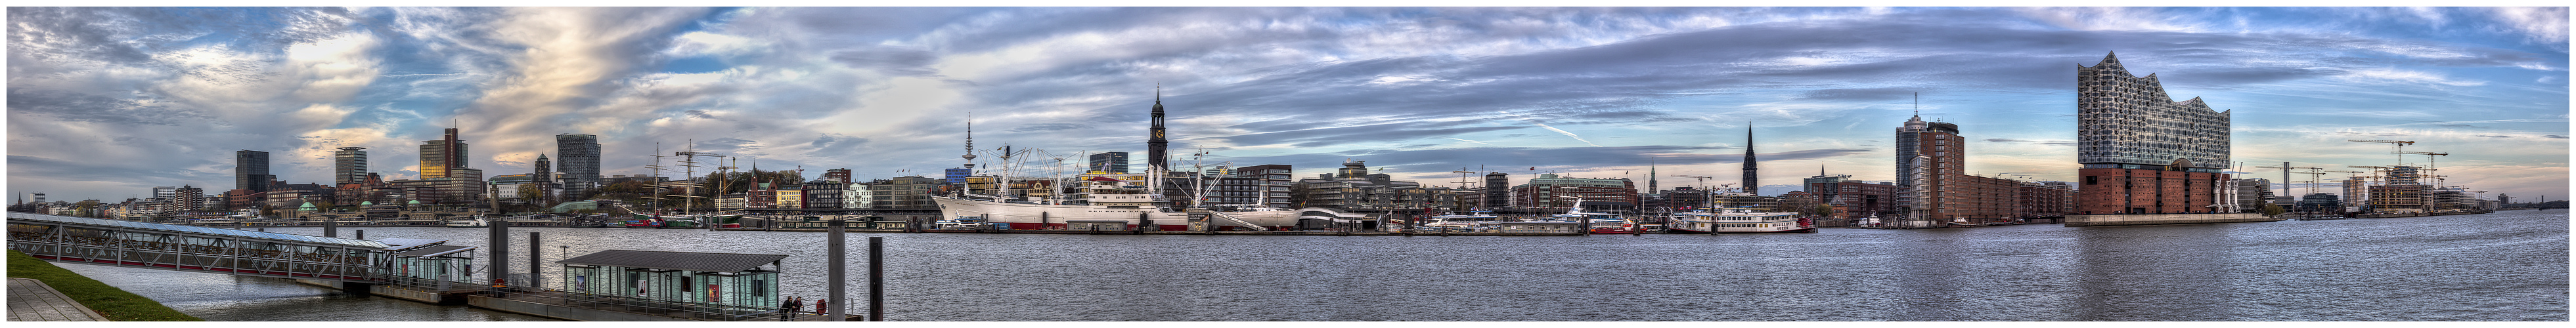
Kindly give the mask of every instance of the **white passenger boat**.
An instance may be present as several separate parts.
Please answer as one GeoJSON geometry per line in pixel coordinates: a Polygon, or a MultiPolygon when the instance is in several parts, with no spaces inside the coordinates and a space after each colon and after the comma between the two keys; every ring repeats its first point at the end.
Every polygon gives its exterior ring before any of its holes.
{"type": "Polygon", "coordinates": [[[444,222],[444,226],[449,227],[476,228],[489,227],[488,221],[480,217],[472,217],[470,219],[444,222]]]}
{"type": "MultiPolygon", "coordinates": [[[[1028,230],[1065,229],[1069,221],[1090,221],[1111,220],[1128,222],[1130,228],[1142,226],[1147,230],[1178,231],[1191,230],[1190,212],[1172,208],[1162,195],[1135,182],[1104,178],[1084,182],[1090,192],[1085,205],[1046,204],[978,195],[979,199],[937,196],[931,197],[945,218],[978,217],[1003,229],[1028,230]]],[[[1234,211],[1209,211],[1213,217],[1208,220],[1223,230],[1230,226],[1241,227],[1247,224],[1269,230],[1283,230],[1295,227],[1303,210],[1289,210],[1269,208],[1254,208],[1234,211]]]]}
{"type": "Polygon", "coordinates": [[[1815,228],[1809,219],[1798,217],[1797,213],[1787,212],[1767,212],[1757,208],[1721,208],[1718,213],[1696,212],[1674,213],[1682,217],[1669,224],[1669,233],[1767,233],[1790,232],[1813,232],[1815,228]]]}

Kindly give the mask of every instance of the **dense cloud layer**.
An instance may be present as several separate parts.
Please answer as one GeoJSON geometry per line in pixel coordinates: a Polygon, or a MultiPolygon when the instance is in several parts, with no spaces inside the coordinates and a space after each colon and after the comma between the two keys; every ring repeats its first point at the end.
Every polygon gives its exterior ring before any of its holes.
{"type": "Polygon", "coordinates": [[[9,189],[108,199],[166,184],[229,189],[232,150],[272,151],[274,171],[294,183],[326,181],[332,147],[368,146],[378,172],[416,177],[416,146],[449,126],[462,128],[479,167],[499,175],[521,173],[563,133],[600,134],[607,156],[603,174],[650,174],[651,153],[689,150],[732,155],[764,167],[853,168],[864,177],[922,174],[960,165],[969,112],[985,168],[1000,145],[1042,149],[1041,158],[1127,150],[1141,163],[1148,107],[1165,104],[1175,155],[1207,150],[1209,163],[1296,165],[1300,175],[1328,172],[1350,158],[1410,179],[1446,179],[1458,168],[1638,177],[1652,161],[1662,173],[1735,177],[1749,128],[1758,138],[1767,181],[1793,181],[1818,164],[1870,181],[1889,178],[1892,129],[1910,115],[1959,124],[1972,142],[1970,173],[2031,172],[2044,181],[2071,177],[2074,70],[2116,50],[2133,73],[2156,74],[2177,99],[2200,97],[2235,118],[2237,161],[2382,165],[2385,148],[2341,140],[2403,138],[2456,153],[2442,165],[2464,167],[2451,181],[2518,195],[2565,195],[2567,46],[2564,8],[725,8],[11,8],[9,46],[9,189]],[[2543,150],[2476,154],[2469,147],[2543,150]]]}

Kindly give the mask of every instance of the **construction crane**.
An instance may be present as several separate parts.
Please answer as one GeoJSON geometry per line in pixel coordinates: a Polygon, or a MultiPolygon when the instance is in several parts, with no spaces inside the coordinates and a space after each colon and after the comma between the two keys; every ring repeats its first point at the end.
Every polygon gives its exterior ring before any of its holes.
{"type": "MultiPolygon", "coordinates": [[[[2316,184],[2320,183],[2319,178],[2326,173],[2320,172],[2318,171],[2322,168],[2308,167],[2311,172],[2288,172],[2298,174],[2311,175],[2307,182],[2309,185],[2311,191],[2319,188],[2316,184]]],[[[2303,195],[2295,195],[2298,196],[2305,196],[2303,195]]]]}
{"type": "Polygon", "coordinates": [[[2294,196],[2296,195],[2292,190],[2292,182],[2289,175],[2296,172],[2291,171],[2297,169],[2323,169],[2316,167],[2309,167],[2291,166],[2291,162],[2285,162],[2280,166],[2256,166],[2259,168],[2276,168],[2284,170],[2282,182],[2284,195],[2294,196]]]}
{"type": "MultiPolygon", "coordinates": [[[[2435,156],[2447,156],[2447,153],[2419,152],[2415,152],[2397,151],[2392,153],[2401,155],[2401,159],[2404,154],[2412,154],[2427,155],[2428,161],[2424,171],[2434,171],[2439,168],[2435,165],[2435,156]]],[[[2436,182],[2432,184],[2436,187],[2443,185],[2438,178],[2435,178],[2436,182]]],[[[2427,176],[2430,178],[2439,177],[2439,176],[2427,176]]],[[[2431,172],[2426,172],[2429,175],[2431,172]]]]}
{"type": "MultiPolygon", "coordinates": [[[[2394,145],[2396,151],[2403,151],[2403,147],[2415,143],[2414,141],[2379,140],[2346,140],[2352,142],[2386,143],[2394,145]]],[[[2398,158],[2401,163],[2403,162],[2402,155],[2398,158]]]]}
{"type": "Polygon", "coordinates": [[[1666,175],[1668,176],[1689,178],[1693,178],[1698,180],[1696,185],[1705,192],[1706,186],[1705,182],[1709,179],[1716,178],[1711,176],[1691,175],[1666,175]]]}
{"type": "MultiPolygon", "coordinates": [[[[2336,170],[2334,171],[2324,171],[2322,172],[2335,173],[2347,173],[2347,178],[2339,181],[2362,181],[2362,185],[2367,186],[2368,182],[2367,177],[2357,175],[2360,173],[2368,173],[2370,172],[2346,170],[2336,170]]],[[[2346,193],[2352,193],[2352,190],[2345,190],[2346,193]]],[[[2348,199],[2344,201],[2353,201],[2348,199]]]]}

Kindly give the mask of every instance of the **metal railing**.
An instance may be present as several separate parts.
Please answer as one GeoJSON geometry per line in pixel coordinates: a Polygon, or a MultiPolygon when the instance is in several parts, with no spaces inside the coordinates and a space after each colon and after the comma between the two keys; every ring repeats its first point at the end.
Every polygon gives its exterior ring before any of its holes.
{"type": "Polygon", "coordinates": [[[7,247],[42,259],[65,262],[150,268],[168,270],[289,278],[355,281],[371,281],[374,269],[373,251],[366,256],[330,254],[334,251],[347,252],[346,248],[319,248],[234,238],[120,231],[82,226],[97,236],[69,235],[64,231],[73,227],[34,225],[13,222],[7,247]],[[180,242],[187,237],[195,237],[209,245],[180,242]]]}

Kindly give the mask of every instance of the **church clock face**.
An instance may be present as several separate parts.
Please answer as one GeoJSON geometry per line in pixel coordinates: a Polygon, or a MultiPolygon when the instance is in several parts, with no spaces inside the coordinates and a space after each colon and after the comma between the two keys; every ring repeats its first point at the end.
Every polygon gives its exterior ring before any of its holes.
{"type": "Polygon", "coordinates": [[[1154,131],[1153,133],[1153,137],[1156,138],[1164,138],[1165,136],[1163,131],[1154,131]]]}

